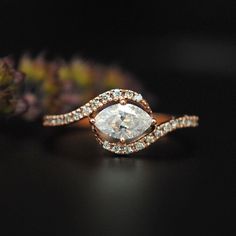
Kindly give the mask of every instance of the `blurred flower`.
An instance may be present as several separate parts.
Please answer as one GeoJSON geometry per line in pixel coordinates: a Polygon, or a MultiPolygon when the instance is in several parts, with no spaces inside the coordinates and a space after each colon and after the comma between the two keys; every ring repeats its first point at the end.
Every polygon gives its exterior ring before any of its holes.
{"type": "Polygon", "coordinates": [[[83,104],[95,96],[107,90],[118,87],[141,91],[142,87],[132,76],[124,72],[119,67],[110,67],[86,61],[79,58],[75,58],[68,62],[61,59],[51,61],[47,60],[41,55],[33,59],[28,55],[23,55],[18,62],[18,72],[13,67],[13,63],[8,59],[4,59],[0,60],[0,114],[21,114],[22,119],[31,120],[36,120],[46,113],[51,114],[62,113],[67,112],[83,104]],[[24,84],[24,89],[21,88],[24,84]]]}
{"type": "MultiPolygon", "coordinates": [[[[23,84],[24,77],[22,73],[18,72],[13,68],[13,64],[11,60],[8,58],[3,58],[5,59],[0,59],[0,115],[10,115],[15,114],[18,101],[21,99],[20,94],[21,85],[23,84]]],[[[17,110],[17,112],[21,112],[21,110],[17,110]]]]}

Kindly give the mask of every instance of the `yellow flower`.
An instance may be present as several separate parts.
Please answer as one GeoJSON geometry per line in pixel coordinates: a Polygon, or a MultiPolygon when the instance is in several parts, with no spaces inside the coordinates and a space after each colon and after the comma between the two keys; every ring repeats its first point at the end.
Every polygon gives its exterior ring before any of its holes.
{"type": "Polygon", "coordinates": [[[70,65],[71,75],[74,80],[80,85],[84,87],[91,85],[92,81],[92,76],[91,69],[89,65],[85,63],[80,60],[74,60],[70,65]]]}
{"type": "Polygon", "coordinates": [[[60,79],[64,80],[68,80],[71,79],[71,72],[70,68],[66,65],[64,65],[60,67],[58,71],[58,75],[60,79]]]}
{"type": "Polygon", "coordinates": [[[19,70],[27,75],[27,78],[33,80],[39,81],[43,80],[47,78],[47,67],[43,59],[44,58],[39,57],[34,60],[27,56],[25,56],[20,60],[19,65],[19,70]]]}

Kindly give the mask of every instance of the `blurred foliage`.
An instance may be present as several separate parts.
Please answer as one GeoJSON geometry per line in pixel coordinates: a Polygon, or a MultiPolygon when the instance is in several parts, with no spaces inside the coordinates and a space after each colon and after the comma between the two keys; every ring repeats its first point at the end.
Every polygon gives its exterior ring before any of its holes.
{"type": "Polygon", "coordinates": [[[0,115],[10,115],[21,112],[17,109],[17,103],[20,102],[20,90],[23,83],[23,79],[24,77],[22,73],[16,71],[13,66],[13,62],[7,58],[3,59],[0,59],[0,115]]]}
{"type": "Polygon", "coordinates": [[[68,62],[60,59],[50,61],[41,56],[33,58],[28,55],[24,55],[18,61],[17,66],[8,58],[0,59],[0,116],[19,116],[27,120],[35,120],[39,118],[45,113],[50,114],[63,113],[75,108],[83,104],[95,96],[107,90],[114,88],[124,88],[141,91],[142,89],[138,82],[129,74],[124,72],[120,68],[112,66],[106,66],[86,61],[79,58],[75,58],[68,62]]]}

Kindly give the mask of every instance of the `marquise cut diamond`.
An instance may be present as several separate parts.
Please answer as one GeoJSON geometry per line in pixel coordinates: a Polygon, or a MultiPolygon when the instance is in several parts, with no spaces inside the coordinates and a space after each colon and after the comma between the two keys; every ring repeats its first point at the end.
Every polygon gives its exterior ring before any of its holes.
{"type": "Polygon", "coordinates": [[[116,139],[120,139],[129,140],[140,136],[150,127],[152,123],[152,119],[149,114],[139,107],[135,105],[131,104],[127,104],[123,105],[119,104],[115,104],[106,108],[97,114],[95,118],[95,126],[103,133],[111,137],[116,139]]]}

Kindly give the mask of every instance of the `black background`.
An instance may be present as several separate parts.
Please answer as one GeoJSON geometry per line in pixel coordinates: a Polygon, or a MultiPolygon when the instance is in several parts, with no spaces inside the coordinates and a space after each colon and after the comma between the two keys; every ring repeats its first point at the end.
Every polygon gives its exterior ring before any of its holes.
{"type": "Polygon", "coordinates": [[[69,58],[76,54],[84,58],[110,65],[115,64],[134,74],[152,93],[157,95],[160,101],[158,111],[178,113],[196,114],[200,116],[200,125],[198,129],[181,130],[160,141],[145,151],[131,157],[115,158],[104,152],[98,146],[88,131],[72,132],[68,130],[43,129],[38,124],[10,125],[1,124],[0,143],[0,217],[0,235],[186,235],[235,235],[235,206],[235,194],[234,125],[235,121],[233,117],[236,69],[236,32],[235,1],[156,1],[152,3],[142,2],[111,1],[105,5],[100,2],[64,1],[62,3],[50,1],[4,1],[0,5],[0,57],[11,55],[16,58],[27,50],[35,55],[45,50],[50,58],[60,56],[69,58]]]}

